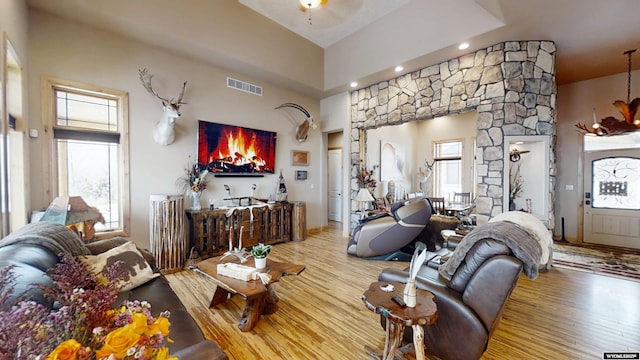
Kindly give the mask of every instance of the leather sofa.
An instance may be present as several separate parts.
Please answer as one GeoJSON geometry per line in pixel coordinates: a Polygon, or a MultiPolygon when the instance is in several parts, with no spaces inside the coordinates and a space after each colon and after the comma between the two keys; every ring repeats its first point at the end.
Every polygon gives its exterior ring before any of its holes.
{"type": "Polygon", "coordinates": [[[393,204],[389,212],[376,215],[366,218],[354,230],[347,246],[347,254],[361,257],[388,260],[396,260],[407,261],[411,259],[413,251],[407,253],[401,251],[402,248],[412,243],[425,228],[432,214],[432,206],[426,198],[416,198],[393,204]]]}
{"type": "MultiPolygon", "coordinates": [[[[45,273],[59,262],[58,254],[63,251],[81,253],[73,255],[93,255],[101,253],[127,242],[124,238],[110,239],[84,244],[76,234],[62,225],[41,222],[26,225],[14,233],[0,240],[0,268],[13,264],[13,271],[17,275],[13,293],[6,301],[11,301],[18,294],[26,290],[28,298],[51,308],[53,304],[47,302],[42,293],[34,284],[50,286],[54,283],[45,273]]],[[[229,359],[215,341],[205,339],[201,330],[170,286],[167,279],[161,274],[147,282],[128,291],[121,292],[115,304],[119,305],[125,300],[146,300],[151,303],[153,312],[166,310],[170,311],[170,337],[174,342],[167,344],[171,355],[183,359],[229,359]]],[[[140,251],[155,269],[155,261],[152,255],[144,250],[140,251]]]]}
{"type": "MultiPolygon", "coordinates": [[[[449,281],[440,274],[437,266],[428,262],[420,267],[416,280],[416,286],[434,294],[438,312],[438,318],[434,324],[424,326],[424,341],[428,353],[444,360],[464,360],[479,359],[486,349],[503,311],[523,269],[523,262],[514,256],[510,248],[502,242],[487,238],[476,242],[471,249],[467,251],[463,261],[449,281]]],[[[407,270],[393,269],[384,269],[379,276],[379,281],[398,281],[406,284],[408,274],[407,270]]],[[[403,339],[408,342],[412,341],[412,328],[407,326],[403,339]]],[[[384,326],[384,318],[380,322],[384,326]]]]}

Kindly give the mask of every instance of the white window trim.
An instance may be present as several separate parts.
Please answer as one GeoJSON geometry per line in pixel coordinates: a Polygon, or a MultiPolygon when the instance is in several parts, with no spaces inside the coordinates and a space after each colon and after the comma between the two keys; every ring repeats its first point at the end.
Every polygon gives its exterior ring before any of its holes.
{"type": "Polygon", "coordinates": [[[57,149],[54,138],[53,129],[56,121],[55,104],[55,87],[64,87],[81,89],[85,91],[111,95],[118,99],[118,116],[121,123],[120,130],[120,154],[122,161],[119,170],[121,171],[120,182],[122,210],[122,230],[96,233],[96,240],[120,236],[128,236],[130,232],[130,190],[129,127],[129,115],[128,92],[67,80],[50,77],[45,77],[42,81],[41,93],[44,130],[45,136],[48,146],[44,146],[44,151],[50,153],[42,158],[50,158],[49,164],[44,164],[44,174],[48,173],[49,181],[46,190],[46,194],[50,195],[50,203],[58,194],[58,180],[57,163],[57,149]]]}
{"type": "MultiPolygon", "coordinates": [[[[451,139],[446,139],[434,141],[432,143],[432,157],[435,166],[437,159],[441,161],[451,160],[455,160],[459,159],[461,163],[461,192],[465,187],[465,173],[464,169],[465,165],[465,138],[455,138],[451,139]],[[459,156],[445,157],[447,156],[440,157],[436,157],[436,144],[451,143],[454,142],[459,142],[461,145],[461,155],[459,156]]],[[[434,179],[431,191],[435,193],[437,184],[436,175],[438,174],[434,174],[434,179]]],[[[439,195],[442,196],[446,198],[445,194],[439,195]]]]}

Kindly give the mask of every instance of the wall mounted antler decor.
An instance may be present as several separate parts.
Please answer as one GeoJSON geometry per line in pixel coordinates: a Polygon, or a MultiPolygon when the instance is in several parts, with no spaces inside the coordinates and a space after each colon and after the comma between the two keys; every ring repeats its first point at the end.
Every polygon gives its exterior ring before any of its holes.
{"type": "Polygon", "coordinates": [[[636,49],[625,51],[624,54],[628,56],[628,78],[627,101],[617,100],[612,104],[619,110],[623,117],[622,121],[611,116],[605,118],[598,122],[596,116],[595,107],[593,111],[593,124],[590,126],[580,123],[575,125],[581,132],[601,136],[619,135],[640,130],[640,119],[636,119],[637,111],[640,106],[640,98],[636,98],[630,101],[631,81],[631,58],[636,49]]]}
{"type": "Polygon", "coordinates": [[[287,107],[297,109],[305,115],[303,122],[297,125],[296,134],[296,140],[299,142],[305,142],[308,136],[309,129],[316,129],[317,125],[314,123],[313,118],[307,110],[301,106],[297,104],[293,103],[284,103],[274,109],[278,109],[287,107]]]}
{"type": "Polygon", "coordinates": [[[155,142],[163,146],[169,145],[174,141],[175,135],[174,126],[175,122],[181,115],[179,109],[181,105],[186,103],[182,101],[186,87],[187,81],[184,82],[178,99],[167,99],[160,96],[152,87],[151,82],[153,75],[149,73],[146,68],[139,71],[140,80],[147,91],[162,101],[163,109],[163,114],[160,120],[156,124],[153,131],[153,137],[155,142]]]}

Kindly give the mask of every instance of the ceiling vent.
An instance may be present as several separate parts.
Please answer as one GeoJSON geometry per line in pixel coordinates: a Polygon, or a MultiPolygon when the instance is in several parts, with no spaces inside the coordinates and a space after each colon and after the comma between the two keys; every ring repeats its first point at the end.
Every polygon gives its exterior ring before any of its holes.
{"type": "Polygon", "coordinates": [[[246,92],[250,93],[255,95],[262,96],[263,92],[263,88],[259,86],[229,77],[227,77],[227,87],[246,92]]]}

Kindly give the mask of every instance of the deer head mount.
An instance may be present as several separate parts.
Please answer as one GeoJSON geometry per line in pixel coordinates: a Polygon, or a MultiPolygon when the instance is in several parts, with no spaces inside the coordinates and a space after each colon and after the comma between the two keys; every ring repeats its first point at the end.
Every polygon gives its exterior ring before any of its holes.
{"type": "Polygon", "coordinates": [[[148,92],[161,100],[164,109],[162,117],[160,119],[156,124],[153,131],[153,137],[155,142],[163,146],[173,143],[175,136],[174,126],[175,122],[181,115],[179,110],[181,105],[186,103],[182,101],[186,87],[187,81],[184,82],[178,99],[173,98],[169,99],[160,96],[152,87],[151,82],[153,75],[148,72],[146,68],[139,71],[139,76],[143,85],[148,92]]]}
{"type": "Polygon", "coordinates": [[[296,140],[299,142],[305,142],[308,136],[309,129],[316,129],[317,125],[314,123],[313,118],[307,110],[301,106],[297,104],[293,103],[284,103],[274,109],[278,109],[287,107],[297,109],[305,115],[303,122],[297,125],[296,134],[296,140]]]}

